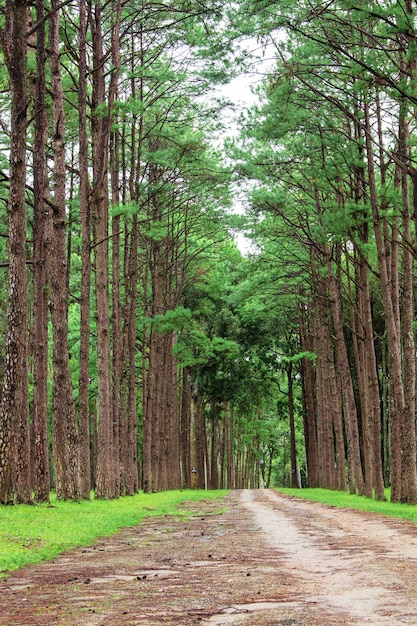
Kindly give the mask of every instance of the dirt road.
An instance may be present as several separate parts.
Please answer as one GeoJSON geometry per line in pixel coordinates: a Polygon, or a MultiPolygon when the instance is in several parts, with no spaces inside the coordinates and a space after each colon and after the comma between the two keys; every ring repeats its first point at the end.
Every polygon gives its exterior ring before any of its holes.
{"type": "Polygon", "coordinates": [[[122,532],[91,547],[72,551],[50,563],[22,569],[0,583],[0,625],[129,626],[279,626],[388,625],[417,624],[417,527],[410,523],[352,511],[329,508],[322,505],[280,495],[270,490],[248,491],[229,493],[223,506],[213,502],[185,503],[182,508],[192,513],[190,517],[149,519],[142,525],[122,532]]]}

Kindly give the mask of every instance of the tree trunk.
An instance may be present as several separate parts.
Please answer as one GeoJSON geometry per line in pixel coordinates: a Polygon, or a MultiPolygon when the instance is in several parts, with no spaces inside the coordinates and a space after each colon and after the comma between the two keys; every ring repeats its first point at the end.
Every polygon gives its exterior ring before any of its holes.
{"type": "Polygon", "coordinates": [[[356,264],[355,276],[357,296],[357,309],[356,314],[352,303],[351,310],[351,324],[354,331],[354,345],[362,419],[362,432],[366,487],[366,495],[381,500],[385,500],[381,450],[381,411],[374,341],[374,337],[370,297],[368,262],[360,252],[356,264]]]}
{"type": "Polygon", "coordinates": [[[90,325],[91,261],[91,223],[89,193],[89,180],[88,175],[89,161],[87,127],[87,54],[86,50],[87,16],[86,0],[79,0],[79,72],[78,95],[79,127],[79,170],[80,174],[79,189],[80,218],[81,226],[81,282],[80,305],[80,340],[79,363],[79,426],[81,481],[81,498],[89,500],[91,487],[90,428],[89,393],[90,378],[89,371],[90,339],[91,330],[90,325]]]}
{"type": "MultiPolygon", "coordinates": [[[[182,371],[181,400],[180,425],[181,468],[182,472],[182,483],[185,488],[192,486],[192,481],[197,480],[191,474],[191,468],[197,469],[197,408],[195,404],[191,406],[193,399],[192,394],[191,373],[190,368],[184,367],[182,371]],[[191,437],[192,433],[191,429],[193,425],[193,441],[191,437]],[[194,413],[192,418],[191,415],[192,409],[194,413]]],[[[193,488],[197,488],[194,484],[193,488]]]]}
{"type": "MultiPolygon", "coordinates": [[[[368,104],[365,103],[366,145],[369,189],[380,277],[382,298],[384,309],[388,342],[389,358],[390,421],[391,425],[391,482],[392,486],[391,499],[395,502],[401,500],[401,423],[403,419],[405,408],[404,393],[402,377],[402,365],[400,339],[398,329],[397,313],[398,289],[398,268],[396,263],[391,264],[391,280],[389,280],[389,273],[387,265],[386,249],[381,224],[381,218],[379,214],[372,147],[371,123],[368,104]]],[[[399,245],[394,233],[392,245],[394,259],[398,258],[396,252],[399,245]]]]}
{"type": "Polygon", "coordinates": [[[332,262],[328,251],[327,250],[328,283],[330,304],[332,311],[333,325],[335,330],[336,344],[336,362],[338,366],[338,370],[341,380],[341,387],[343,402],[343,410],[346,434],[347,438],[347,451],[348,475],[352,476],[355,487],[358,491],[359,495],[365,495],[365,486],[362,469],[360,451],[359,431],[357,413],[352,380],[346,345],[343,331],[342,318],[342,313],[340,309],[340,299],[339,292],[332,266],[332,262]]]}
{"type": "Polygon", "coordinates": [[[409,154],[410,136],[402,105],[400,111],[399,146],[400,157],[403,161],[403,167],[400,173],[402,197],[402,234],[406,244],[402,249],[402,267],[403,273],[402,296],[402,341],[404,357],[404,397],[405,401],[404,412],[401,428],[401,502],[411,504],[417,504],[416,439],[415,413],[416,407],[416,365],[414,315],[413,257],[410,247],[415,239],[411,232],[411,225],[410,202],[407,165],[410,156],[409,154]]]}
{"type": "Polygon", "coordinates": [[[239,489],[243,488],[242,473],[242,456],[243,452],[242,439],[242,419],[239,411],[237,418],[236,450],[237,449],[235,464],[235,470],[236,488],[239,489]]]}
{"type": "Polygon", "coordinates": [[[26,118],[27,96],[26,56],[27,52],[26,29],[27,7],[25,0],[17,0],[9,3],[7,7],[4,55],[8,66],[11,92],[11,133],[9,199],[8,203],[9,237],[9,313],[5,346],[5,368],[0,406],[0,503],[7,503],[16,498],[18,502],[29,502],[31,497],[29,470],[30,465],[29,442],[28,348],[28,325],[27,321],[28,299],[26,273],[25,187],[26,183],[26,118]]]}
{"type": "MultiPolygon", "coordinates": [[[[301,376],[303,395],[304,417],[304,434],[306,456],[308,487],[318,487],[320,482],[318,467],[318,457],[316,413],[314,369],[312,360],[308,358],[302,358],[301,376]]],[[[306,326],[306,316],[302,314],[300,322],[300,332],[301,350],[304,352],[313,352],[313,347],[310,334],[306,326]]]]}
{"type": "Polygon", "coordinates": [[[190,486],[193,490],[199,488],[201,479],[200,475],[198,459],[198,413],[199,409],[198,404],[198,395],[196,385],[196,383],[192,383],[190,391],[190,418],[189,422],[190,426],[189,439],[190,447],[190,451],[189,455],[190,459],[190,486]]]}
{"type": "Polygon", "coordinates": [[[126,493],[130,495],[136,493],[139,487],[137,449],[137,397],[136,374],[136,323],[137,301],[138,263],[138,225],[136,214],[133,218],[131,233],[131,241],[129,259],[129,275],[127,295],[127,327],[125,335],[128,343],[125,355],[127,352],[128,386],[127,437],[126,480],[126,493]]]}
{"type": "MultiPolygon", "coordinates": [[[[358,161],[360,165],[356,166],[353,190],[354,199],[359,211],[363,214],[357,226],[359,240],[356,244],[355,274],[356,286],[356,312],[353,305],[354,300],[351,288],[351,323],[354,334],[353,339],[357,365],[358,386],[362,416],[364,459],[367,495],[372,495],[372,488],[376,499],[385,500],[383,467],[382,462],[381,419],[381,404],[375,348],[369,278],[369,254],[367,249],[369,241],[368,209],[364,209],[365,185],[366,180],[364,154],[362,146],[364,137],[362,125],[357,121],[355,125],[355,137],[358,147],[358,161]]],[[[380,174],[382,187],[386,182],[386,169],[383,139],[383,128],[379,95],[377,90],[375,102],[376,108],[380,174]]],[[[350,254],[346,249],[346,259],[350,254]]],[[[349,273],[349,262],[346,269],[349,273]]]]}
{"type": "Polygon", "coordinates": [[[234,429],[234,407],[230,402],[228,408],[228,413],[227,418],[229,423],[228,432],[227,460],[226,462],[227,476],[227,485],[226,485],[228,489],[235,489],[234,464],[234,436],[235,438],[234,429]]]}
{"type": "Polygon", "coordinates": [[[106,499],[113,498],[116,494],[115,468],[113,461],[113,420],[111,386],[110,357],[109,289],[108,208],[108,169],[110,120],[112,108],[111,102],[106,102],[102,29],[103,18],[101,0],[96,0],[91,18],[93,41],[93,87],[92,102],[93,106],[92,123],[93,171],[93,188],[91,196],[93,227],[95,274],[96,316],[98,373],[98,429],[96,475],[96,497],[106,499]],[[108,109],[105,115],[96,108],[107,104],[108,109]]]}
{"type": "Polygon", "coordinates": [[[64,101],[60,71],[59,48],[59,3],[54,0],[50,6],[53,10],[50,21],[50,59],[52,83],[54,134],[53,138],[54,158],[53,231],[50,235],[48,262],[48,268],[50,291],[50,305],[53,331],[53,381],[52,404],[53,446],[56,474],[56,492],[58,498],[79,500],[80,496],[80,475],[78,435],[69,361],[68,338],[68,303],[66,249],[66,197],[65,193],[66,183],[64,124],[64,101]]]}
{"type": "MultiPolygon", "coordinates": [[[[122,492],[122,465],[120,455],[121,448],[120,443],[120,420],[123,413],[121,409],[122,365],[123,332],[122,325],[121,284],[121,238],[120,234],[121,222],[120,215],[114,215],[112,219],[112,345],[112,395],[113,461],[115,468],[115,494],[119,496],[122,492]]],[[[120,168],[119,157],[119,141],[117,132],[112,132],[110,146],[110,160],[112,203],[114,207],[120,202],[119,191],[119,172],[120,168]]]]}
{"type": "Polygon", "coordinates": [[[34,500],[40,503],[49,501],[50,493],[50,476],[48,442],[48,396],[47,392],[48,376],[48,310],[47,277],[45,235],[48,209],[45,200],[47,192],[46,157],[45,153],[48,127],[45,98],[46,91],[45,72],[45,58],[46,54],[45,43],[44,4],[43,0],[36,0],[36,20],[38,24],[36,48],[37,67],[35,101],[35,134],[33,164],[34,205],[33,286],[34,293],[33,314],[33,361],[34,379],[33,404],[33,438],[32,455],[34,459],[33,474],[34,500]]]}
{"type": "Polygon", "coordinates": [[[197,396],[197,467],[198,485],[200,489],[204,489],[208,487],[208,481],[207,477],[208,469],[208,461],[209,457],[208,452],[208,443],[205,412],[205,404],[201,396],[197,396]]]}
{"type": "Polygon", "coordinates": [[[209,483],[209,489],[218,489],[219,482],[218,463],[219,446],[218,443],[218,425],[217,420],[214,415],[211,421],[211,436],[210,459],[210,470],[209,474],[210,478],[209,483]]]}
{"type": "Polygon", "coordinates": [[[322,488],[341,489],[346,489],[345,468],[345,456],[340,395],[341,390],[336,380],[333,346],[331,340],[331,326],[327,309],[325,305],[327,292],[322,280],[318,278],[318,294],[316,306],[315,331],[315,341],[314,350],[317,355],[316,368],[317,410],[317,441],[319,453],[319,474],[322,488]]]}
{"type": "Polygon", "coordinates": [[[173,351],[175,343],[175,331],[166,333],[165,350],[165,385],[164,394],[166,398],[165,403],[165,431],[163,435],[164,458],[163,463],[167,471],[166,485],[165,489],[177,489],[181,488],[180,462],[179,429],[179,406],[177,398],[177,363],[173,351]]]}
{"type": "Polygon", "coordinates": [[[294,404],[293,382],[292,369],[292,363],[290,362],[287,367],[288,402],[288,406],[290,427],[290,445],[291,467],[291,488],[299,488],[300,486],[298,478],[299,475],[297,463],[297,455],[295,433],[294,404]]]}

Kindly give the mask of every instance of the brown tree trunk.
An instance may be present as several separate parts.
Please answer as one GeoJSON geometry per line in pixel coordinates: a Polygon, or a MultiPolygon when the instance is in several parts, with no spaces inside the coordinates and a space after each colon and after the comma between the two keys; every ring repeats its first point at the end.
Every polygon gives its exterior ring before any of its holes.
{"type": "Polygon", "coordinates": [[[152,330],[150,330],[147,349],[147,371],[144,377],[144,391],[143,414],[143,420],[142,435],[143,439],[142,454],[142,487],[145,493],[151,493],[153,488],[152,484],[153,480],[152,471],[152,417],[153,391],[153,382],[154,372],[151,366],[152,363],[154,346],[152,339],[152,330]]]}
{"type": "MultiPolygon", "coordinates": [[[[132,218],[129,253],[126,257],[126,309],[124,336],[125,346],[124,353],[127,357],[125,368],[127,379],[127,424],[123,423],[124,415],[121,416],[121,432],[126,434],[126,441],[121,436],[121,445],[124,452],[124,468],[126,480],[126,493],[133,494],[138,490],[140,482],[137,442],[138,425],[137,421],[136,342],[137,285],[139,277],[138,262],[139,229],[137,213],[132,218]]],[[[129,180],[125,183],[132,201],[138,202],[139,182],[142,171],[141,161],[143,134],[143,116],[140,116],[139,124],[133,123],[130,132],[131,149],[130,156],[130,171],[129,180]]],[[[134,75],[135,64],[139,56],[141,67],[143,62],[142,35],[142,21],[139,30],[131,40],[132,52],[131,59],[132,69],[131,90],[133,99],[143,103],[143,75],[139,79],[139,90],[137,94],[136,79],[134,75]],[[139,53],[137,58],[135,53],[139,41],[139,53]]],[[[147,367],[147,351],[148,347],[147,326],[144,324],[142,342],[142,395],[143,431],[150,425],[147,419],[148,380],[147,367]]],[[[142,273],[143,287],[144,309],[148,306],[148,271],[146,261],[142,273]]],[[[144,458],[148,469],[150,458],[150,441],[147,439],[145,455],[143,443],[141,463],[142,474],[141,478],[142,486],[144,481],[143,470],[144,458]]],[[[145,468],[145,491],[148,490],[149,473],[145,468]]],[[[126,156],[123,152],[123,163],[126,163],[126,156]]],[[[149,310],[144,310],[144,315],[150,314],[149,310]]]]}
{"type": "Polygon", "coordinates": [[[163,348],[161,356],[163,360],[163,370],[165,373],[160,381],[161,385],[160,389],[162,401],[159,409],[161,414],[162,420],[160,420],[159,437],[161,451],[160,460],[160,486],[164,489],[181,489],[179,443],[179,415],[177,397],[177,386],[176,382],[177,372],[176,360],[173,354],[173,349],[175,338],[175,332],[167,332],[163,338],[163,348]]]}
{"type": "Polygon", "coordinates": [[[25,190],[26,180],[26,116],[27,96],[26,55],[27,51],[26,32],[27,5],[24,0],[16,0],[7,4],[6,23],[4,37],[4,52],[9,72],[11,95],[11,132],[9,198],[8,205],[9,233],[9,314],[5,347],[5,368],[0,406],[0,503],[7,503],[16,498],[18,502],[29,502],[31,496],[29,470],[30,465],[29,442],[28,348],[28,328],[27,321],[28,299],[26,276],[25,190]]]}
{"type": "MultiPolygon", "coordinates": [[[[124,298],[123,305],[120,312],[121,318],[120,322],[122,326],[119,381],[119,430],[118,434],[119,448],[119,491],[120,495],[127,494],[127,486],[129,481],[128,474],[128,359],[129,349],[128,328],[130,316],[130,306],[129,295],[131,290],[129,262],[130,256],[130,240],[128,228],[128,219],[123,224],[124,241],[123,252],[123,259],[120,257],[120,270],[124,279],[124,298]]],[[[120,168],[123,173],[122,176],[121,191],[122,201],[126,200],[128,192],[125,173],[128,169],[127,165],[125,143],[125,132],[122,128],[121,138],[120,155],[120,168]]],[[[119,228],[122,229],[121,223],[119,228]]]]}
{"type": "Polygon", "coordinates": [[[208,471],[208,442],[205,412],[205,402],[201,396],[197,396],[197,464],[198,486],[202,489],[208,488],[208,481],[207,477],[208,471]]]}
{"type": "Polygon", "coordinates": [[[336,362],[338,366],[338,370],[341,380],[341,389],[343,401],[343,410],[345,427],[347,439],[347,451],[348,475],[352,476],[355,487],[360,495],[365,495],[365,484],[363,476],[360,451],[359,430],[356,406],[352,380],[346,345],[343,331],[342,318],[342,313],[340,309],[340,299],[339,292],[332,266],[332,261],[327,249],[327,256],[329,299],[332,311],[333,325],[335,330],[336,362]]]}
{"type": "Polygon", "coordinates": [[[80,174],[79,189],[80,218],[81,226],[81,282],[80,305],[80,340],[79,363],[79,428],[80,450],[81,484],[81,498],[89,500],[91,487],[90,427],[89,392],[90,377],[89,372],[90,338],[91,331],[90,326],[91,260],[91,227],[88,171],[89,163],[87,127],[87,53],[86,49],[87,19],[87,13],[86,0],[79,0],[79,79],[78,90],[79,132],[79,170],[80,174]]]}
{"type": "MultiPolygon", "coordinates": [[[[318,487],[320,483],[319,479],[318,462],[318,456],[316,414],[315,389],[315,377],[313,363],[310,358],[303,358],[302,362],[301,373],[303,395],[304,417],[304,434],[306,457],[308,487],[318,487]]],[[[313,353],[313,346],[310,334],[306,325],[307,320],[306,315],[302,314],[300,322],[300,331],[301,351],[313,353]]]]}
{"type": "Polygon", "coordinates": [[[341,388],[342,380],[337,368],[335,361],[334,348],[330,339],[330,332],[331,326],[329,326],[328,335],[326,338],[326,370],[327,382],[326,387],[331,396],[326,401],[327,407],[329,411],[334,433],[335,448],[333,454],[334,472],[332,478],[332,488],[345,491],[347,487],[346,478],[346,455],[344,437],[342,400],[343,391],[341,388]]]}
{"type": "Polygon", "coordinates": [[[334,443],[333,432],[330,417],[325,405],[326,392],[325,377],[325,367],[323,357],[323,351],[321,343],[321,333],[319,330],[320,322],[316,323],[318,332],[315,338],[314,350],[317,356],[316,365],[316,390],[317,408],[316,412],[317,428],[317,445],[319,453],[318,460],[319,487],[332,488],[333,458],[333,449],[334,443]]]}
{"type": "Polygon", "coordinates": [[[227,478],[227,485],[226,485],[228,489],[235,489],[234,464],[234,409],[233,405],[229,402],[228,408],[228,412],[227,417],[229,425],[228,428],[228,441],[226,462],[227,478]]]}
{"type": "Polygon", "coordinates": [[[223,405],[221,428],[220,427],[219,448],[219,484],[218,489],[225,489],[225,480],[226,458],[226,448],[228,435],[227,428],[226,411],[223,405]]]}
{"type": "Polygon", "coordinates": [[[368,398],[367,402],[368,418],[371,434],[372,480],[375,499],[382,501],[386,500],[384,488],[384,483],[382,459],[381,422],[381,409],[380,394],[376,361],[370,297],[369,291],[368,268],[364,262],[362,269],[366,274],[366,278],[362,277],[364,301],[362,308],[364,324],[365,342],[365,348],[366,376],[363,381],[367,381],[367,390],[368,398]]]}
{"type": "MultiPolygon", "coordinates": [[[[115,468],[115,495],[122,495],[122,465],[120,455],[120,420],[122,415],[121,408],[122,349],[123,339],[121,293],[121,238],[120,234],[121,222],[120,215],[114,215],[112,219],[112,337],[112,397],[113,461],[115,468]]],[[[111,135],[110,150],[110,161],[112,200],[113,207],[119,203],[119,172],[120,168],[119,157],[119,146],[118,133],[114,131],[111,135]]]]}
{"type": "MultiPolygon", "coordinates": [[[[339,376],[345,429],[347,442],[346,453],[348,466],[349,488],[351,492],[358,490],[359,495],[365,495],[365,483],[363,477],[360,452],[359,427],[351,373],[343,328],[343,315],[341,303],[340,285],[333,268],[334,261],[328,243],[322,244],[323,254],[327,268],[328,283],[327,287],[335,338],[335,350],[337,370],[339,376]]],[[[316,207],[320,222],[322,213],[319,192],[316,186],[315,193],[316,207]]],[[[340,253],[336,246],[336,259],[339,264],[340,253]]]]}
{"type": "Polygon", "coordinates": [[[158,347],[157,354],[156,368],[158,372],[155,400],[155,406],[158,413],[158,428],[154,431],[155,443],[158,450],[158,466],[157,470],[158,482],[157,491],[168,489],[167,447],[169,444],[168,440],[170,429],[170,417],[167,410],[167,393],[170,382],[167,376],[169,369],[167,366],[169,344],[167,335],[157,332],[156,339],[158,347]]]}
{"type": "Polygon", "coordinates": [[[33,438],[32,455],[34,459],[33,474],[34,500],[40,503],[49,501],[50,493],[50,475],[48,445],[48,399],[47,394],[48,372],[48,308],[47,279],[45,233],[48,211],[45,200],[47,190],[46,157],[45,151],[48,127],[45,98],[46,91],[45,70],[45,58],[46,54],[45,43],[44,4],[43,0],[36,0],[36,20],[38,24],[36,47],[37,70],[36,77],[35,108],[35,136],[33,162],[34,208],[33,283],[34,296],[33,311],[33,362],[34,378],[33,405],[33,438]]]}
{"type": "Polygon", "coordinates": [[[185,488],[192,486],[193,477],[191,474],[191,468],[197,469],[197,408],[192,396],[191,372],[189,367],[183,367],[182,372],[181,399],[180,428],[181,464],[182,474],[182,483],[185,488]],[[194,411],[193,418],[191,416],[192,409],[194,411]],[[194,401],[194,406],[190,405],[194,401]],[[193,425],[193,433],[191,430],[193,425]]]}
{"type": "Polygon", "coordinates": [[[50,291],[50,304],[53,332],[53,382],[52,403],[53,447],[56,475],[56,493],[58,498],[79,500],[81,494],[80,489],[80,475],[78,435],[69,361],[68,338],[68,302],[66,252],[66,199],[65,195],[66,179],[64,134],[64,100],[60,70],[59,47],[59,9],[57,0],[53,0],[51,7],[53,11],[50,20],[50,60],[52,80],[54,135],[53,140],[54,155],[53,214],[53,231],[50,235],[48,262],[48,268],[50,291]]]}
{"type": "Polygon", "coordinates": [[[362,450],[365,484],[365,491],[364,495],[371,498],[373,494],[373,470],[372,439],[373,435],[371,427],[370,416],[370,411],[368,393],[367,362],[363,316],[362,308],[363,300],[362,287],[359,276],[356,278],[357,292],[357,311],[354,310],[353,295],[350,310],[351,325],[353,332],[353,343],[355,358],[357,382],[361,411],[362,433],[362,450]]]}
{"type": "MultiPolygon", "coordinates": [[[[354,300],[351,288],[351,324],[354,331],[354,344],[357,366],[358,386],[362,416],[365,475],[367,495],[372,495],[372,489],[375,497],[379,500],[385,500],[382,460],[381,421],[381,403],[375,350],[369,278],[369,262],[367,248],[369,240],[369,228],[367,214],[365,210],[362,221],[362,225],[357,226],[359,241],[356,247],[355,273],[356,287],[356,312],[353,305],[354,300]]],[[[359,210],[363,211],[366,177],[364,155],[362,144],[364,139],[362,126],[358,121],[355,125],[355,137],[358,147],[358,159],[361,165],[355,167],[355,175],[353,192],[354,198],[359,210]]],[[[376,107],[381,185],[385,186],[386,180],[386,170],[380,100],[377,91],[375,101],[376,107]]],[[[346,249],[346,259],[350,254],[346,249]]],[[[346,270],[349,272],[349,263],[346,270]]]]}
{"type": "Polygon", "coordinates": [[[160,455],[158,436],[160,415],[158,409],[158,401],[160,400],[159,389],[158,370],[156,364],[160,361],[159,357],[161,350],[158,334],[151,328],[149,339],[148,363],[146,413],[144,416],[143,433],[143,488],[146,493],[159,490],[159,479],[160,455]]]}
{"type": "Polygon", "coordinates": [[[137,450],[137,398],[136,375],[136,323],[137,301],[138,261],[138,229],[137,216],[135,215],[133,219],[131,234],[131,242],[129,260],[129,286],[127,302],[127,330],[126,335],[128,342],[127,352],[128,366],[128,407],[127,440],[126,493],[131,495],[137,492],[139,485],[137,450]]]}
{"type": "MultiPolygon", "coordinates": [[[[98,374],[98,428],[96,482],[96,497],[108,499],[116,496],[116,470],[113,460],[113,418],[111,384],[110,341],[109,296],[109,282],[108,175],[110,125],[114,100],[117,89],[118,66],[117,62],[112,72],[108,98],[106,102],[106,92],[102,28],[103,18],[101,0],[96,0],[91,18],[93,45],[93,105],[92,128],[93,164],[93,188],[91,197],[94,245],[95,277],[98,374]],[[107,105],[107,110],[105,115],[96,108],[107,105]]],[[[116,23],[112,28],[112,44],[117,45],[120,15],[120,5],[116,13],[116,23]]],[[[115,61],[113,52],[111,60],[115,61]]]]}
{"type": "MultiPolygon", "coordinates": [[[[167,228],[167,234],[162,238],[150,236],[146,239],[149,253],[149,273],[151,288],[150,314],[153,319],[149,339],[148,369],[146,383],[146,412],[144,416],[144,451],[143,468],[145,489],[156,490],[177,488],[181,487],[179,448],[179,409],[176,394],[176,363],[173,352],[175,333],[169,330],[161,329],[156,318],[175,308],[177,301],[175,267],[172,263],[172,256],[175,245],[172,235],[167,228]]],[[[166,222],[165,210],[158,192],[152,191],[149,200],[149,219],[156,225],[166,222]]],[[[149,175],[152,188],[156,189],[163,181],[163,173],[159,165],[155,164],[150,167],[149,175]]],[[[156,140],[152,145],[152,150],[157,151],[160,144],[156,140]]]]}
{"type": "MultiPolygon", "coordinates": [[[[389,273],[387,265],[386,250],[381,218],[379,212],[372,147],[372,139],[369,106],[365,103],[366,144],[368,173],[368,182],[379,268],[382,299],[384,308],[389,354],[389,376],[391,439],[391,482],[392,486],[391,497],[393,502],[401,500],[401,423],[403,419],[405,408],[404,392],[402,377],[402,365],[400,339],[398,329],[397,303],[398,299],[398,268],[396,263],[391,265],[391,280],[389,280],[389,273]]],[[[393,234],[393,259],[397,258],[395,251],[398,247],[398,242],[393,234]]]]}
{"type": "Polygon", "coordinates": [[[401,179],[402,203],[402,234],[406,244],[402,249],[402,269],[403,273],[402,296],[402,341],[404,357],[404,396],[405,402],[403,419],[401,425],[401,502],[409,504],[417,504],[416,440],[415,412],[416,408],[416,365],[414,315],[414,297],[413,258],[410,246],[413,245],[414,236],[411,231],[410,201],[407,166],[409,155],[410,136],[403,106],[400,109],[399,146],[400,157],[404,162],[403,167],[400,173],[401,179]]]}
{"type": "Polygon", "coordinates": [[[389,377],[388,372],[388,349],[385,337],[381,343],[381,390],[382,412],[383,447],[383,463],[384,483],[389,486],[390,482],[390,473],[391,469],[390,464],[390,452],[391,448],[390,441],[389,406],[389,385],[388,381],[389,377]]]}
{"type": "Polygon", "coordinates": [[[294,402],[293,384],[292,363],[290,362],[287,367],[288,402],[288,406],[290,430],[290,446],[291,468],[291,488],[299,488],[300,486],[298,478],[299,475],[297,463],[297,454],[295,432],[294,402]]]}
{"type": "MultiPolygon", "coordinates": [[[[336,379],[333,346],[331,342],[332,331],[327,309],[325,305],[327,294],[326,288],[322,280],[318,278],[318,295],[316,305],[314,334],[315,338],[314,351],[317,355],[316,368],[317,412],[317,441],[319,453],[319,466],[320,486],[332,489],[346,489],[345,468],[345,456],[340,395],[341,391],[336,379]]],[[[350,487],[353,482],[351,476],[350,487]]]]}
{"type": "Polygon", "coordinates": [[[235,468],[235,472],[236,488],[241,489],[243,485],[242,480],[242,426],[241,413],[240,415],[240,411],[237,416],[237,423],[236,444],[237,454],[236,452],[235,468]]]}
{"type": "Polygon", "coordinates": [[[190,414],[189,425],[190,423],[189,444],[190,488],[195,489],[199,488],[201,479],[198,458],[198,453],[199,449],[198,442],[198,436],[199,412],[197,387],[195,383],[191,385],[190,392],[190,403],[189,408],[190,414]]]}
{"type": "Polygon", "coordinates": [[[217,420],[214,415],[211,421],[211,441],[210,452],[209,489],[218,489],[219,482],[218,463],[219,448],[218,441],[218,424],[217,420]]]}
{"type": "Polygon", "coordinates": [[[368,263],[360,253],[356,262],[356,271],[355,276],[357,296],[357,309],[355,313],[352,303],[351,310],[351,324],[354,331],[353,343],[355,352],[359,394],[362,418],[362,432],[366,487],[366,495],[381,500],[385,500],[381,450],[381,411],[376,361],[370,296],[368,263]]]}
{"type": "Polygon", "coordinates": [[[178,382],[177,367],[177,361],[174,354],[174,348],[176,341],[176,335],[174,331],[167,334],[167,348],[166,361],[167,365],[166,380],[166,387],[167,399],[166,404],[168,431],[165,435],[166,465],[168,473],[167,485],[168,489],[180,489],[182,486],[181,482],[180,461],[180,448],[179,405],[177,395],[178,382]]]}

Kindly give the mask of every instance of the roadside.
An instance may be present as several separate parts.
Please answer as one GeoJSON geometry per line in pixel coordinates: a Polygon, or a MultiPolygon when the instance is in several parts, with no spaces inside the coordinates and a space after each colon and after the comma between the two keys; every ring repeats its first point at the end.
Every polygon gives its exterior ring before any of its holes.
{"type": "Polygon", "coordinates": [[[417,624],[417,527],[409,522],[364,513],[338,509],[281,495],[269,490],[250,491],[232,492],[225,498],[225,511],[219,503],[209,501],[183,504],[193,514],[188,518],[148,518],[144,524],[123,531],[88,548],[81,548],[62,555],[53,562],[21,569],[0,582],[0,626],[39,626],[60,625],[75,626],[219,626],[230,624],[237,626],[286,626],[383,625],[417,624]]]}

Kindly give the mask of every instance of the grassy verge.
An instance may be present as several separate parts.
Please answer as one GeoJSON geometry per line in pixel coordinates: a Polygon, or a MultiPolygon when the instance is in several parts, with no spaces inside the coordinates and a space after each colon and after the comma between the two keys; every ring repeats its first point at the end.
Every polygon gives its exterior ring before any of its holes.
{"type": "Polygon", "coordinates": [[[332,506],[342,508],[347,508],[382,514],[388,516],[412,520],[417,525],[417,506],[397,503],[393,503],[389,502],[389,490],[386,491],[387,502],[382,502],[356,495],[351,495],[346,492],[332,491],[333,490],[307,488],[302,490],[285,488],[280,488],[279,491],[285,494],[296,496],[304,499],[317,501],[332,506]]]}
{"type": "Polygon", "coordinates": [[[140,494],[130,497],[125,497],[110,501],[94,500],[77,503],[52,501],[51,505],[31,506],[21,505],[14,507],[0,507],[0,576],[4,576],[7,571],[14,570],[31,563],[37,563],[54,558],[59,554],[77,546],[90,545],[100,537],[109,536],[117,532],[120,528],[137,525],[146,517],[162,515],[187,515],[187,512],[177,510],[179,504],[186,501],[198,502],[203,499],[221,499],[227,492],[221,491],[186,490],[149,494],[140,494]]]}

